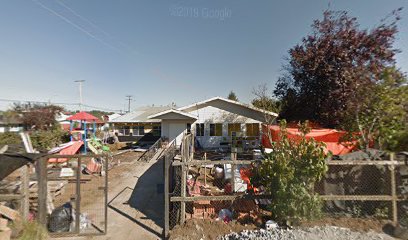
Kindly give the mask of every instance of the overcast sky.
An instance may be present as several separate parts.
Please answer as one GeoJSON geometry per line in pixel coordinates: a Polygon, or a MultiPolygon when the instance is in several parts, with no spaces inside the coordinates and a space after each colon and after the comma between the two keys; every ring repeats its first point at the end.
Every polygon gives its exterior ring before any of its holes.
{"type": "MultiPolygon", "coordinates": [[[[132,108],[148,104],[165,105],[174,102],[180,106],[215,96],[226,96],[230,90],[234,90],[240,100],[247,103],[253,98],[252,89],[261,83],[267,83],[272,90],[277,79],[281,74],[281,67],[288,50],[297,43],[309,32],[312,21],[322,17],[322,12],[329,7],[334,10],[346,10],[360,22],[361,26],[365,28],[374,26],[395,8],[404,7],[396,47],[403,51],[397,57],[398,68],[408,72],[408,0],[333,0],[274,0],[186,0],[182,1],[154,0],[2,0],[0,7],[0,82],[0,99],[28,100],[73,103],[79,103],[78,85],[75,80],[84,79],[84,103],[98,108],[120,110],[127,109],[126,95],[133,95],[132,108]]],[[[0,109],[5,109],[11,102],[0,101],[0,109]]]]}

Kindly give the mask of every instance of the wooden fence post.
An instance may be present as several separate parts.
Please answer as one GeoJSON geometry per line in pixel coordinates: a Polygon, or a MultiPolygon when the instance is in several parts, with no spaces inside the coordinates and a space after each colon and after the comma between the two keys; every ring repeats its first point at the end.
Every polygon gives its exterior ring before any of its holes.
{"type": "Polygon", "coordinates": [[[43,225],[46,226],[47,222],[47,191],[48,186],[47,175],[47,165],[48,159],[46,158],[41,158],[37,160],[36,165],[36,172],[38,184],[38,222],[43,225]]]}
{"type": "Polygon", "coordinates": [[[237,153],[235,152],[231,152],[231,159],[233,162],[231,165],[231,181],[232,191],[234,194],[235,190],[235,177],[236,165],[235,161],[237,160],[237,153]]]}
{"type": "MultiPolygon", "coordinates": [[[[184,163],[186,162],[188,155],[187,156],[188,149],[188,145],[185,137],[182,142],[182,147],[181,151],[182,155],[181,158],[183,165],[182,163],[181,170],[181,197],[186,197],[186,166],[184,163]]],[[[180,211],[180,224],[184,224],[185,220],[185,216],[186,210],[185,212],[186,204],[183,200],[180,204],[181,204],[180,211]]]]}
{"type": "Polygon", "coordinates": [[[398,214],[397,195],[397,191],[395,171],[394,157],[394,153],[391,153],[390,156],[390,161],[392,162],[390,166],[391,181],[391,185],[392,203],[392,211],[393,223],[396,224],[398,223],[398,214]]]}
{"type": "Polygon", "coordinates": [[[170,160],[168,155],[167,153],[164,157],[164,239],[167,239],[169,232],[169,220],[170,222],[169,215],[169,210],[170,212],[169,205],[169,174],[170,160]]]}
{"type": "Polygon", "coordinates": [[[20,168],[21,186],[21,193],[23,196],[23,198],[21,200],[21,211],[22,217],[25,221],[26,220],[28,219],[29,209],[29,166],[25,165],[24,166],[20,168]]]}

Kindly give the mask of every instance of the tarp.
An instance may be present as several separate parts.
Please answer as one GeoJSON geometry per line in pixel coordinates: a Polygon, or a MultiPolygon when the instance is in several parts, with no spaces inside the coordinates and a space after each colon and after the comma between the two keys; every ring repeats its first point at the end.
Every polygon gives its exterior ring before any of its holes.
{"type": "Polygon", "coordinates": [[[46,155],[46,154],[21,153],[9,153],[5,152],[7,153],[0,154],[0,180],[4,179],[6,177],[13,172],[19,168],[27,164],[32,163],[33,163],[38,159],[46,155]]]}
{"type": "MultiPolygon", "coordinates": [[[[59,154],[62,155],[73,155],[77,153],[83,144],[83,142],[81,141],[77,141],[70,145],[70,146],[65,148],[61,150],[59,154]]],[[[62,163],[67,161],[69,159],[65,158],[51,158],[47,161],[50,163],[62,163]]]]}
{"type": "MultiPolygon", "coordinates": [[[[331,151],[335,155],[343,155],[348,153],[352,151],[355,147],[355,143],[349,144],[351,143],[343,144],[338,141],[347,133],[344,131],[339,131],[332,129],[328,129],[321,128],[317,129],[312,129],[306,136],[307,139],[313,138],[317,141],[325,142],[326,146],[326,151],[331,151]]],[[[280,126],[274,125],[264,125],[263,128],[262,145],[266,148],[270,148],[271,146],[268,135],[268,131],[273,141],[279,141],[280,126]]],[[[287,128],[287,135],[289,139],[301,139],[301,133],[298,128],[287,128]]]]}

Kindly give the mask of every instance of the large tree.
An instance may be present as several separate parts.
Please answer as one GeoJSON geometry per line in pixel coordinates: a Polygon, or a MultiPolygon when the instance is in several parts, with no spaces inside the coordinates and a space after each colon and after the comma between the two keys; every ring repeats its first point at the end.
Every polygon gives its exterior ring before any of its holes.
{"type": "Polygon", "coordinates": [[[25,104],[20,104],[16,103],[13,108],[12,112],[16,113],[20,115],[24,125],[33,130],[47,130],[54,129],[58,124],[55,118],[58,113],[62,112],[65,108],[58,106],[54,105],[38,104],[33,104],[29,103],[25,104]]]}
{"type": "Polygon", "coordinates": [[[356,111],[358,103],[365,97],[358,94],[362,88],[368,91],[381,81],[384,70],[395,65],[395,54],[399,51],[392,46],[398,31],[396,24],[399,19],[399,9],[392,13],[390,18],[385,19],[377,26],[371,29],[361,29],[355,17],[350,17],[346,11],[337,12],[331,11],[325,11],[322,20],[315,20],[312,26],[312,32],[301,40],[303,41],[289,50],[288,62],[284,67],[285,73],[278,81],[274,93],[282,102],[281,117],[290,120],[311,120],[327,127],[338,127],[349,114],[356,111]]]}

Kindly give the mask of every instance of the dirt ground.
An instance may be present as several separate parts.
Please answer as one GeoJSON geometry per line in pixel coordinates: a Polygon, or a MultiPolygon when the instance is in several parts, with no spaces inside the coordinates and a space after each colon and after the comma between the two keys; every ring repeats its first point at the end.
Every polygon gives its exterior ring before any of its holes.
{"type": "MultiPolygon", "coordinates": [[[[95,198],[103,198],[104,194],[103,190],[97,188],[105,186],[105,178],[101,176],[97,175],[82,175],[90,180],[82,183],[81,186],[81,193],[81,206],[85,207],[90,204],[94,203],[95,198]]],[[[115,165],[108,173],[108,186],[120,177],[127,176],[129,169],[129,164],[134,161],[137,161],[143,153],[137,152],[127,152],[113,157],[115,162],[121,161],[119,165],[115,165]]],[[[54,203],[55,207],[59,206],[69,201],[71,197],[76,194],[76,187],[74,182],[71,182],[66,185],[63,193],[55,198],[54,203]]]]}

